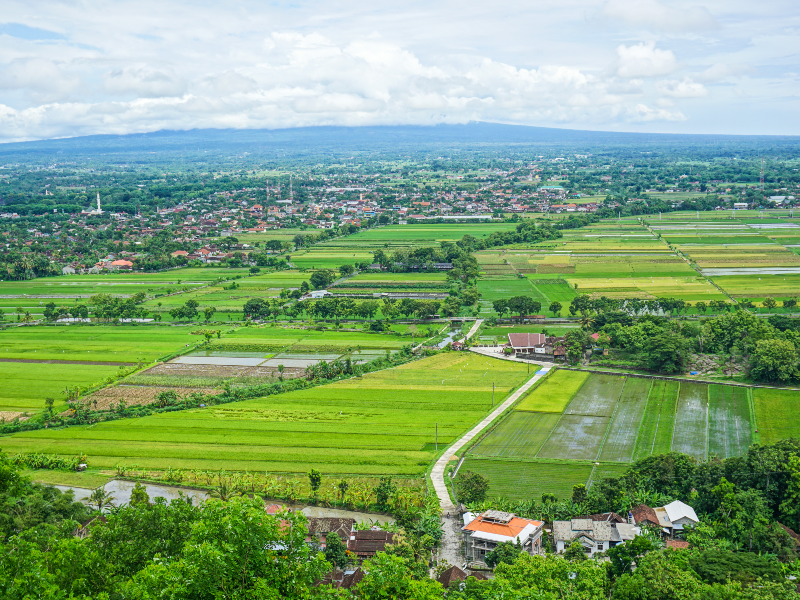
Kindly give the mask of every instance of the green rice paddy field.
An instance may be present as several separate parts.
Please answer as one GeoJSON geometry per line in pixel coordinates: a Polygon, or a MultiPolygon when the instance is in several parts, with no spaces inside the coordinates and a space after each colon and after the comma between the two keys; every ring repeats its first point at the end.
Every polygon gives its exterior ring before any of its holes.
{"type": "Polygon", "coordinates": [[[5,452],[40,452],[70,455],[85,452],[92,467],[110,468],[119,463],[154,468],[170,467],[306,473],[313,467],[327,474],[372,474],[421,475],[435,456],[436,425],[440,447],[449,444],[491,410],[493,382],[497,385],[496,400],[500,400],[527,379],[527,365],[497,360],[469,353],[447,353],[365,376],[297,392],[213,407],[62,429],[17,434],[1,440],[5,452]]]}
{"type": "Polygon", "coordinates": [[[703,461],[711,456],[726,457],[742,455],[756,438],[756,413],[770,429],[773,441],[800,431],[800,422],[787,424],[773,415],[798,398],[797,392],[774,393],[756,389],[755,410],[749,387],[597,374],[577,371],[558,370],[549,376],[473,446],[461,468],[482,473],[490,479],[490,494],[518,499],[538,498],[543,492],[553,492],[563,498],[568,496],[573,485],[622,473],[629,463],[653,454],[679,450],[703,461]]]}

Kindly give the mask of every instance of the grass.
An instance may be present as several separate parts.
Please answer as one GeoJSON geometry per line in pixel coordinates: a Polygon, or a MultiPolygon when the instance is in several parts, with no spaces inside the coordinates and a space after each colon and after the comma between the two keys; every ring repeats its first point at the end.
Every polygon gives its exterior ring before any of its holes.
{"type": "Polygon", "coordinates": [[[0,358],[15,358],[45,360],[70,360],[112,362],[150,362],[160,357],[177,351],[187,345],[200,341],[200,337],[189,333],[197,327],[178,327],[146,325],[63,325],[59,326],[44,326],[16,327],[0,331],[0,358]]]}
{"type": "Polygon", "coordinates": [[[671,381],[654,380],[647,399],[647,404],[634,454],[634,460],[638,460],[653,454],[660,454],[670,452],[673,434],[677,400],[680,383],[671,381]]]}
{"type": "Polygon", "coordinates": [[[592,375],[579,390],[566,409],[565,414],[570,415],[585,415],[611,418],[614,413],[616,405],[625,384],[625,378],[611,375],[592,375]]]}
{"type": "Polygon", "coordinates": [[[587,482],[592,471],[592,466],[587,464],[553,461],[518,461],[498,459],[491,459],[469,456],[462,465],[460,471],[472,471],[487,477],[490,483],[488,492],[490,497],[505,497],[514,500],[540,500],[543,493],[551,493],[561,500],[571,497],[573,485],[587,482]]]}
{"type": "Polygon", "coordinates": [[[793,390],[787,390],[756,388],[753,392],[758,433],[762,444],[772,444],[780,440],[800,436],[800,393],[793,390]]]}
{"type": "Polygon", "coordinates": [[[709,455],[715,455],[721,458],[744,455],[751,444],[750,408],[747,388],[741,387],[717,385],[709,385],[709,455]]]}
{"type": "Polygon", "coordinates": [[[24,469],[22,474],[37,482],[54,485],[63,485],[87,488],[96,488],[104,485],[113,478],[108,475],[104,475],[94,470],[89,470],[81,472],[38,469],[36,470],[24,469]]]}
{"type": "Polygon", "coordinates": [[[526,396],[514,408],[519,411],[554,412],[559,413],[563,411],[573,397],[581,388],[589,377],[589,372],[559,370],[549,376],[545,381],[526,396]]]}
{"type": "Polygon", "coordinates": [[[492,388],[490,373],[496,377],[498,401],[527,378],[526,365],[464,353],[446,353],[354,379],[300,391],[219,406],[62,429],[17,434],[3,439],[3,449],[9,452],[39,452],[65,454],[87,453],[92,467],[110,468],[119,463],[149,468],[194,468],[302,473],[314,468],[329,474],[372,474],[421,475],[434,457],[437,427],[440,450],[487,414],[491,408],[492,388]]]}
{"type": "Polygon", "coordinates": [[[85,386],[100,382],[105,378],[118,372],[119,368],[114,366],[51,364],[0,362],[0,411],[7,411],[35,413],[43,410],[45,397],[54,398],[56,408],[64,404],[65,396],[62,392],[66,387],[85,386]],[[46,369],[47,375],[43,378],[42,369],[46,369]]]}
{"type": "Polygon", "coordinates": [[[558,423],[560,417],[559,413],[545,413],[521,411],[514,411],[493,430],[477,445],[471,450],[473,455],[506,457],[515,458],[534,458],[549,435],[554,426],[558,423]]]}

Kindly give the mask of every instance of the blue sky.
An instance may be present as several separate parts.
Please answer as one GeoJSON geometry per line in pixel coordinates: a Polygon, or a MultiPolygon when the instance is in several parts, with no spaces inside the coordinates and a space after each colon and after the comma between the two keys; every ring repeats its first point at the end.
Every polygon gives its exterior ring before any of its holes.
{"type": "Polygon", "coordinates": [[[548,0],[495,3],[460,1],[353,2],[344,0],[283,2],[75,1],[4,0],[0,21],[0,142],[82,135],[212,127],[273,128],[321,125],[427,124],[478,121],[597,130],[696,133],[800,135],[800,3],[784,0],[757,3],[731,0],[701,3],[652,0],[548,0]]]}

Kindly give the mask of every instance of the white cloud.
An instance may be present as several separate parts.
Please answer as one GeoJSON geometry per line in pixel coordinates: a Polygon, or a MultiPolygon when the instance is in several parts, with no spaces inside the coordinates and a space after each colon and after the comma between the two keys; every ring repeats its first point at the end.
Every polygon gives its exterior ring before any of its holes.
{"type": "Polygon", "coordinates": [[[620,20],[627,24],[655,31],[677,32],[702,31],[719,28],[718,23],[706,7],[699,5],[682,6],[678,3],[668,6],[656,0],[610,0],[603,6],[602,15],[610,20],[620,20]]]}
{"type": "Polygon", "coordinates": [[[667,75],[679,68],[674,54],[669,50],[661,50],[655,47],[655,41],[628,46],[622,45],[617,47],[616,75],[625,78],[643,78],[667,75]]]}
{"type": "Polygon", "coordinates": [[[170,69],[159,69],[144,65],[133,67],[127,67],[110,71],[104,75],[104,86],[106,91],[112,94],[129,95],[146,98],[182,95],[186,90],[186,83],[170,69]]]}
{"type": "Polygon", "coordinates": [[[800,122],[800,90],[789,22],[797,13],[790,0],[778,0],[774,9],[734,0],[702,0],[707,7],[681,0],[543,0],[535,5],[515,0],[504,10],[474,0],[410,1],[401,4],[376,0],[367,5],[349,0],[307,0],[302,3],[268,3],[240,0],[235,7],[182,0],[97,0],[91,11],[57,0],[4,0],[2,20],[60,34],[52,39],[28,39],[0,34],[0,141],[58,136],[211,127],[288,127],[308,125],[413,124],[451,123],[481,120],[534,125],[610,129],[702,131],[712,122],[717,131],[754,133],[752,104],[767,101],[781,109],[758,112],[774,133],[793,133],[800,122]],[[575,14],[597,15],[599,9],[604,19],[576,19],[575,14]],[[717,83],[725,83],[728,93],[720,94],[717,83]],[[687,41],[686,32],[701,32],[687,41]]]}
{"type": "Polygon", "coordinates": [[[698,98],[705,97],[708,93],[707,89],[700,83],[695,82],[687,76],[679,80],[666,80],[658,82],[656,85],[657,92],[663,96],[677,99],[694,98],[698,98]]]}

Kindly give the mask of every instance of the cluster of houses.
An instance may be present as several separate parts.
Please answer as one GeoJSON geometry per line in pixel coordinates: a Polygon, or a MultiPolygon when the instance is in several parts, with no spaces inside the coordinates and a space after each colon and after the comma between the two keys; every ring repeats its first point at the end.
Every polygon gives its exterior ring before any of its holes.
{"type": "Polygon", "coordinates": [[[552,549],[560,554],[577,541],[589,557],[634,539],[646,527],[661,536],[670,547],[685,547],[686,542],[674,539],[688,525],[697,525],[699,520],[693,508],[679,500],[661,507],[637,506],[625,517],[613,512],[590,515],[565,521],[554,521],[550,532],[545,529],[546,525],[543,521],[521,518],[512,513],[490,510],[478,515],[468,512],[462,515],[464,525],[462,529],[463,553],[468,563],[483,563],[487,554],[503,542],[509,542],[532,555],[544,553],[545,538],[548,534],[552,549]]]}

